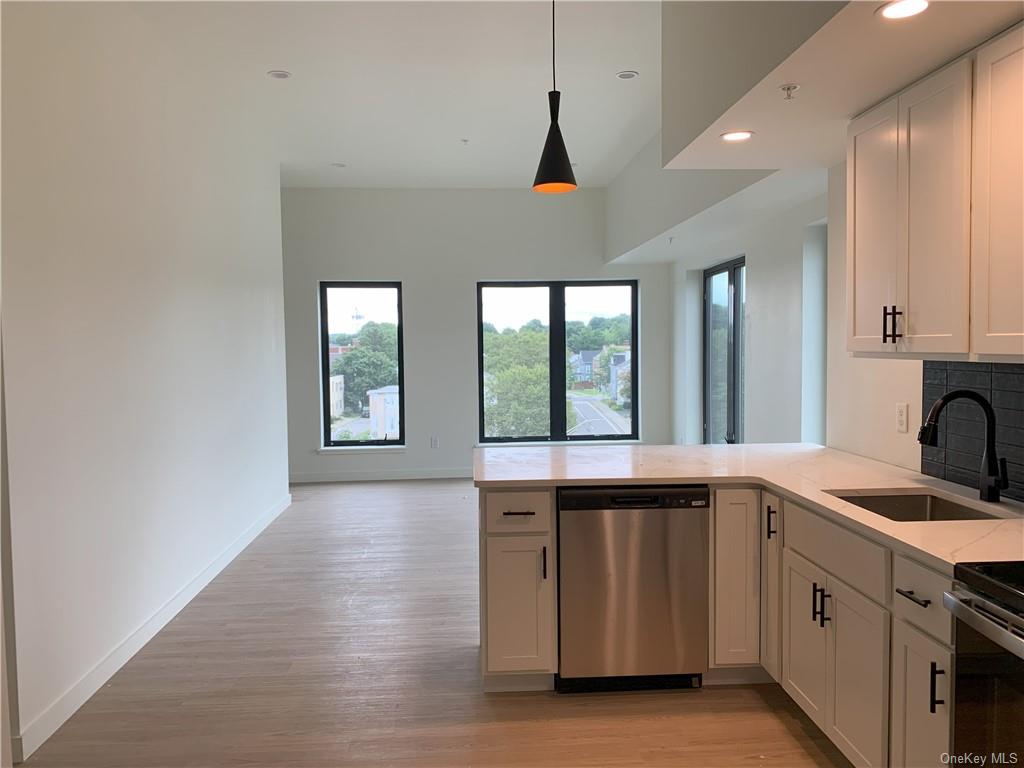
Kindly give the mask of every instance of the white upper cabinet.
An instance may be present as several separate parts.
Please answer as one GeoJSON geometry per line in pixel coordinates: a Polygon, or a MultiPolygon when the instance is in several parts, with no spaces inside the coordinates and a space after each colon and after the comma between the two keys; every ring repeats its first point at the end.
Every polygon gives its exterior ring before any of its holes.
{"type": "Polygon", "coordinates": [[[853,121],[848,128],[847,155],[847,323],[848,349],[852,351],[882,351],[887,347],[883,343],[883,312],[896,302],[898,204],[897,163],[897,99],[891,99],[853,121]]]}
{"type": "Polygon", "coordinates": [[[894,348],[900,351],[928,353],[966,353],[969,347],[971,121],[972,61],[966,57],[905,91],[898,98],[898,208],[897,247],[898,261],[896,295],[896,330],[901,336],[894,348]]]}
{"type": "Polygon", "coordinates": [[[1024,354],[1024,139],[1024,28],[1018,28],[982,47],[977,53],[974,120],[972,243],[972,351],[981,354],[1024,354]]]}

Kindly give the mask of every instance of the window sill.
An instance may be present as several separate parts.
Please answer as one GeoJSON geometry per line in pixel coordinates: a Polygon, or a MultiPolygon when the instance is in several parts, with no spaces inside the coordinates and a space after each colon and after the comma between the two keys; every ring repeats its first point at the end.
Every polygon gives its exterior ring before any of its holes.
{"type": "Polygon", "coordinates": [[[340,446],[320,447],[316,449],[316,453],[325,455],[336,454],[375,453],[398,453],[405,452],[407,447],[403,445],[368,445],[366,446],[355,445],[351,446],[340,446]]]}

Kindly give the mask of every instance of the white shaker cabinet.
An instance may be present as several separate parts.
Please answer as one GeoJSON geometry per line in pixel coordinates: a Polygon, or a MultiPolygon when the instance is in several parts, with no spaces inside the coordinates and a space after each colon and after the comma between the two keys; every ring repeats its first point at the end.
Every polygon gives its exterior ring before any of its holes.
{"type": "Polygon", "coordinates": [[[714,513],[713,606],[713,640],[711,657],[715,666],[742,665],[757,665],[760,658],[759,628],[760,622],[760,492],[752,489],[722,489],[715,491],[714,513]]]}
{"type": "Polygon", "coordinates": [[[967,57],[934,74],[850,122],[847,143],[847,347],[853,352],[966,353],[969,349],[971,247],[970,242],[972,60],[967,57]]]}
{"type": "Polygon", "coordinates": [[[826,573],[788,548],[783,551],[783,567],[782,686],[814,723],[824,730],[826,706],[827,648],[826,630],[818,618],[819,590],[825,586],[826,573]]]}
{"type": "Polygon", "coordinates": [[[776,682],[782,682],[780,632],[781,618],[782,537],[783,515],[779,497],[767,492],[761,492],[761,526],[760,530],[761,552],[760,595],[761,599],[760,628],[760,653],[762,666],[776,682]]]}
{"type": "Polygon", "coordinates": [[[891,748],[890,765],[894,768],[925,768],[944,765],[942,755],[950,750],[950,686],[952,656],[951,651],[901,620],[893,620],[892,646],[891,721],[891,748]]]}
{"type": "Polygon", "coordinates": [[[555,672],[555,584],[554,553],[547,535],[525,535],[521,536],[490,536],[486,538],[486,671],[490,673],[520,671],[555,672]]]}
{"type": "Polygon", "coordinates": [[[884,766],[888,764],[889,613],[846,585],[830,576],[826,584],[827,592],[820,598],[827,632],[827,682],[826,733],[852,763],[859,766],[884,766]]]}
{"type": "Polygon", "coordinates": [[[1019,27],[978,49],[976,64],[972,214],[972,351],[981,354],[1024,354],[1024,139],[1024,28],[1019,27]]]}
{"type": "Polygon", "coordinates": [[[898,196],[897,180],[898,164],[897,160],[898,114],[897,101],[895,97],[853,120],[848,129],[847,152],[847,273],[846,294],[847,316],[847,344],[850,351],[884,351],[888,345],[883,343],[883,313],[896,303],[898,196]]]}
{"type": "Polygon", "coordinates": [[[896,328],[902,336],[894,348],[911,353],[967,353],[969,345],[970,236],[972,59],[965,58],[939,71],[898,96],[898,216],[897,245],[898,261],[896,295],[897,317],[896,328]]]}

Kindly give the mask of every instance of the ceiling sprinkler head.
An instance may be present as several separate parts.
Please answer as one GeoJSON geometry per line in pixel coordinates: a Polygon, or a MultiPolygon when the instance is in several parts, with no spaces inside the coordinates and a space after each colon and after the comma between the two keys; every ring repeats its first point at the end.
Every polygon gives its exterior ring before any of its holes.
{"type": "Polygon", "coordinates": [[[794,93],[801,87],[797,84],[793,83],[788,83],[779,87],[785,93],[784,100],[794,100],[794,93]]]}

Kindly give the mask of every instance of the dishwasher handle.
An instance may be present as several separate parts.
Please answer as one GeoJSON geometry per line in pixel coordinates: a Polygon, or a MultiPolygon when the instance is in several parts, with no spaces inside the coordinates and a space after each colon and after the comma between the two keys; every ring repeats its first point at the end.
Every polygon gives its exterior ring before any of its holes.
{"type": "Polygon", "coordinates": [[[660,508],[662,505],[662,498],[656,495],[646,496],[616,496],[612,495],[610,499],[610,506],[615,509],[630,508],[660,508]]]}

